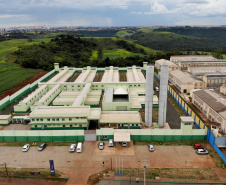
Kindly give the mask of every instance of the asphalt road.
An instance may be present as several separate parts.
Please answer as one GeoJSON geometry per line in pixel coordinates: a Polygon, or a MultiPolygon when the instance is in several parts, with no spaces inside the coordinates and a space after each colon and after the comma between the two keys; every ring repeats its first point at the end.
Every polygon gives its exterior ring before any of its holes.
{"type": "MultiPolygon", "coordinates": [[[[172,104],[168,99],[167,101],[167,106],[166,121],[169,125],[171,129],[180,129],[180,127],[181,121],[180,116],[175,109],[172,104]]],[[[155,88],[157,85],[158,84],[154,83],[154,90],[155,88]]],[[[154,91],[158,94],[156,95],[159,96],[159,92],[154,91]]]]}

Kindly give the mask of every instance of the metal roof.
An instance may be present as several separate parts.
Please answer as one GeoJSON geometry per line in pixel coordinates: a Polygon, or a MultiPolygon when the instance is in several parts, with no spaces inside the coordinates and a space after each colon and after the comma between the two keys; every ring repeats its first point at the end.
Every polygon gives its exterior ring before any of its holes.
{"type": "MultiPolygon", "coordinates": [[[[220,102],[222,98],[221,96],[220,98],[220,94],[219,96],[218,94],[219,98],[216,97],[217,94],[215,94],[215,98],[213,92],[208,91],[207,93],[207,90],[201,90],[197,91],[194,91],[193,93],[196,95],[202,100],[215,111],[219,113],[220,112],[225,112],[226,110],[226,105],[224,105],[224,104],[220,102]]],[[[226,102],[226,98],[224,101],[226,102]]]]}

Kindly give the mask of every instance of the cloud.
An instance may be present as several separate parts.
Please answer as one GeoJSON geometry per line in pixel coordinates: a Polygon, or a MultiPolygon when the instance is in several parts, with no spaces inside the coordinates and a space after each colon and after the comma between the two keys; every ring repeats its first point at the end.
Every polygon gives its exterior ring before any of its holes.
{"type": "MultiPolygon", "coordinates": [[[[28,19],[29,17],[30,16],[25,15],[21,15],[7,14],[0,14],[0,19],[14,18],[24,18],[28,19]]],[[[30,17],[30,18],[31,18],[32,17],[30,17]]]]}

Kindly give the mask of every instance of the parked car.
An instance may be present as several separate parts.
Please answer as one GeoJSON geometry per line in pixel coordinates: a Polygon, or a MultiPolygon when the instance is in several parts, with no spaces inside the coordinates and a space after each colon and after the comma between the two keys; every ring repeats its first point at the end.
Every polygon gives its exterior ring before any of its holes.
{"type": "Polygon", "coordinates": [[[100,142],[99,145],[99,149],[102,150],[104,149],[104,142],[100,142]]]}
{"type": "Polygon", "coordinates": [[[204,149],[199,149],[195,152],[200,155],[208,154],[208,151],[204,149]]]}
{"type": "Polygon", "coordinates": [[[193,147],[195,149],[204,149],[204,146],[200,144],[194,144],[193,147]]]}
{"type": "Polygon", "coordinates": [[[30,145],[29,144],[25,144],[22,149],[23,152],[27,152],[30,147],[30,145]]]}
{"type": "Polygon", "coordinates": [[[38,151],[41,151],[45,149],[47,145],[46,143],[43,143],[39,146],[38,151]]]}
{"type": "Polygon", "coordinates": [[[113,147],[114,146],[113,139],[109,139],[109,147],[113,147]]]}
{"type": "Polygon", "coordinates": [[[122,146],[125,147],[127,146],[127,142],[122,142],[122,146]]]}
{"type": "Polygon", "coordinates": [[[149,151],[153,152],[154,150],[154,146],[150,144],[148,144],[149,151]]]}
{"type": "Polygon", "coordinates": [[[71,144],[69,150],[69,152],[74,152],[76,148],[76,144],[71,144]]]}
{"type": "Polygon", "coordinates": [[[155,87],[156,92],[160,91],[159,90],[159,87],[155,87]]]}
{"type": "Polygon", "coordinates": [[[82,152],[82,148],[83,146],[82,142],[79,142],[77,146],[76,151],[77,153],[81,153],[82,152]]]}

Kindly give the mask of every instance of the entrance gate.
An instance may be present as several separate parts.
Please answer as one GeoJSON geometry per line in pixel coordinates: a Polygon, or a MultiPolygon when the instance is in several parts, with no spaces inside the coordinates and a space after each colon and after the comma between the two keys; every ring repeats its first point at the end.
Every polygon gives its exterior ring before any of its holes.
{"type": "Polygon", "coordinates": [[[84,131],[85,141],[96,141],[96,130],[86,130],[84,131]]]}

